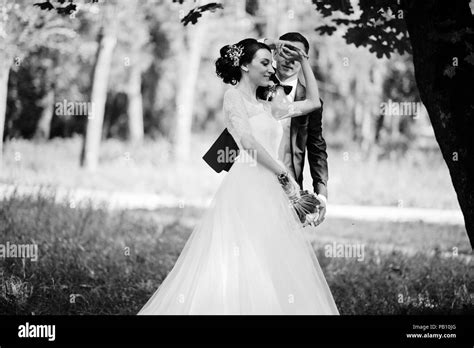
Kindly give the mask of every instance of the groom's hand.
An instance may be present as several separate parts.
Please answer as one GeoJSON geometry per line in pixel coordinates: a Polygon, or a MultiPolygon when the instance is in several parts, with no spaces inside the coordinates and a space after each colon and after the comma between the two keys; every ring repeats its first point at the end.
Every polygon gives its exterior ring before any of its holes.
{"type": "Polygon", "coordinates": [[[290,45],[286,44],[284,44],[278,47],[278,54],[285,59],[289,61],[295,61],[302,62],[304,58],[305,59],[308,59],[308,55],[301,49],[291,44],[290,45]]]}
{"type": "Polygon", "coordinates": [[[291,60],[297,58],[301,56],[308,59],[308,55],[302,50],[299,47],[295,46],[293,42],[284,40],[277,40],[268,38],[264,38],[264,43],[269,46],[271,50],[276,50],[286,59],[291,60]]]}

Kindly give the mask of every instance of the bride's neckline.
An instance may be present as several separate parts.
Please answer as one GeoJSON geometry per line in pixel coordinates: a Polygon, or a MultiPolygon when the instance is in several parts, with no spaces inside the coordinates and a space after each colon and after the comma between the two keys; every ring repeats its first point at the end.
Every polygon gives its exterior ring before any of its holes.
{"type": "Polygon", "coordinates": [[[236,88],[239,92],[243,98],[245,100],[249,103],[255,106],[258,106],[263,105],[262,101],[256,98],[256,96],[253,96],[246,91],[245,91],[241,88],[236,87],[236,88]]]}

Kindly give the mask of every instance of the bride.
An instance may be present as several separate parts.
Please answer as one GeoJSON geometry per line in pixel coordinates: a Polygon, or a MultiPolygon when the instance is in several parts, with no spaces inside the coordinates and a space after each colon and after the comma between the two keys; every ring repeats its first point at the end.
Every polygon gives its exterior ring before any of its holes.
{"type": "Polygon", "coordinates": [[[320,104],[316,81],[305,53],[294,46],[281,46],[279,53],[300,62],[306,82],[307,100],[284,104],[256,99],[256,87],[273,85],[269,77],[274,73],[271,50],[268,46],[253,39],[245,39],[234,45],[223,46],[216,62],[216,73],[227,84],[236,85],[225,93],[223,106],[226,126],[240,147],[240,154],[227,174],[204,215],[188,239],[175,265],[166,278],[138,314],[143,315],[181,314],[204,315],[287,315],[296,314],[335,315],[339,313],[322,271],[309,241],[305,239],[299,219],[289,204],[289,200],[277,177],[289,178],[291,185],[297,188],[297,183],[288,174],[282,162],[278,160],[278,150],[283,132],[279,119],[283,117],[297,117],[318,108],[320,104]]]}

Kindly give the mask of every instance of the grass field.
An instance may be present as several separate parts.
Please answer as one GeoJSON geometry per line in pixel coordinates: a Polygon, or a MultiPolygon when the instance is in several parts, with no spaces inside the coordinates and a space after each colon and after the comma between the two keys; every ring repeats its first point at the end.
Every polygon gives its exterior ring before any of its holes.
{"type": "MultiPolygon", "coordinates": [[[[187,208],[165,209],[153,212],[141,211],[110,211],[106,209],[93,209],[89,206],[72,208],[67,204],[55,204],[53,197],[36,196],[32,197],[13,197],[0,202],[0,243],[38,244],[39,258],[37,262],[15,258],[0,259],[0,314],[136,314],[172,268],[203,210],[187,208]]],[[[474,313],[474,268],[463,228],[428,225],[421,223],[356,222],[329,218],[322,226],[308,233],[341,314],[445,314],[474,313]],[[324,246],[334,241],[340,243],[359,243],[365,246],[365,259],[359,262],[353,258],[327,257],[324,246]]]]}
{"type": "MultiPolygon", "coordinates": [[[[192,140],[192,150],[189,161],[177,163],[171,159],[171,145],[164,140],[154,142],[148,141],[142,146],[130,146],[125,143],[115,140],[104,141],[101,146],[100,167],[94,174],[79,168],[79,157],[81,146],[81,138],[65,139],[54,139],[46,143],[37,144],[23,140],[10,141],[5,144],[4,166],[0,172],[0,183],[23,185],[45,185],[72,188],[77,187],[110,191],[142,192],[161,194],[170,194],[188,199],[200,199],[213,196],[225,174],[214,173],[201,158],[217,135],[195,135],[192,140]]],[[[329,200],[334,204],[379,205],[447,209],[459,209],[447,168],[439,152],[432,153],[410,152],[404,157],[371,161],[365,159],[356,151],[349,147],[345,149],[329,149],[329,200]]],[[[311,179],[307,164],[305,170],[305,188],[311,189],[311,179]]]]}

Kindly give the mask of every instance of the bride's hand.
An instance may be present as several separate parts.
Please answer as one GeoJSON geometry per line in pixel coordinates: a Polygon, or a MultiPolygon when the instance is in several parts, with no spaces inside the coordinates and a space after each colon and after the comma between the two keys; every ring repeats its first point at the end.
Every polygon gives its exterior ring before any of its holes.
{"type": "Polygon", "coordinates": [[[299,191],[299,186],[290,174],[285,170],[279,175],[278,176],[278,180],[284,191],[291,200],[296,199],[300,196],[299,191]]]}
{"type": "Polygon", "coordinates": [[[287,97],[282,88],[277,88],[277,90],[273,92],[272,96],[271,107],[272,114],[274,118],[278,120],[282,120],[288,118],[292,116],[299,115],[301,114],[301,112],[295,103],[288,101],[287,97]]]}
{"type": "Polygon", "coordinates": [[[278,47],[278,51],[279,55],[288,60],[293,60],[301,62],[305,59],[309,58],[305,51],[300,48],[290,44],[283,44],[279,46],[278,47]]]}
{"type": "Polygon", "coordinates": [[[278,50],[281,46],[285,45],[297,48],[297,46],[295,46],[293,42],[285,40],[273,39],[269,38],[265,38],[263,42],[270,47],[270,49],[274,50],[278,50]]]}
{"type": "Polygon", "coordinates": [[[293,186],[298,192],[299,195],[300,186],[299,185],[293,177],[292,175],[289,175],[289,178],[290,182],[293,186]]]}

